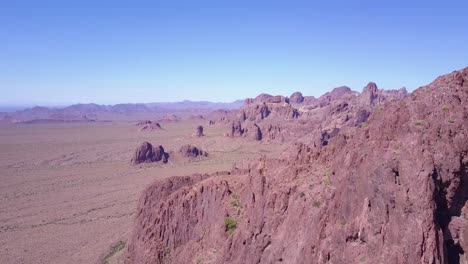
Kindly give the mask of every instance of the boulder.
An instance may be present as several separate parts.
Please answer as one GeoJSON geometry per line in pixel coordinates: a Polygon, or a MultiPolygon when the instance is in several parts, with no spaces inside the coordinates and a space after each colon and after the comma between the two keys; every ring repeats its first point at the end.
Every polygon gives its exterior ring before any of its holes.
{"type": "Polygon", "coordinates": [[[160,145],[161,146],[155,148],[151,143],[147,142],[143,142],[135,151],[133,158],[131,159],[131,163],[136,165],[137,164],[144,163],[157,162],[162,161],[163,163],[167,163],[169,157],[168,153],[165,152],[163,147],[160,145]]]}
{"type": "Polygon", "coordinates": [[[203,137],[204,135],[204,130],[203,126],[199,125],[200,126],[197,126],[195,135],[198,137],[203,137]]]}
{"type": "Polygon", "coordinates": [[[184,145],[179,149],[179,153],[184,157],[188,158],[207,157],[208,155],[208,153],[204,151],[197,147],[187,144],[188,145],[184,145]]]}
{"type": "Polygon", "coordinates": [[[301,92],[294,92],[289,98],[289,100],[291,104],[302,104],[304,101],[304,97],[301,92]]]}

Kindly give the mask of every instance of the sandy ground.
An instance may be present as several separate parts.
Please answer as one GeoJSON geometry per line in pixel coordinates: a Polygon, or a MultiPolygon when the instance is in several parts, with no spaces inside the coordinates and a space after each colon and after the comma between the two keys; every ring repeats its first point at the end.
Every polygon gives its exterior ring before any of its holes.
{"type": "Polygon", "coordinates": [[[198,138],[191,136],[200,122],[185,121],[183,122],[162,124],[165,130],[149,132],[141,132],[131,123],[108,122],[104,123],[5,125],[0,125],[0,263],[119,263],[132,227],[137,201],[143,189],[155,180],[175,175],[184,175],[197,172],[211,172],[230,169],[235,162],[256,157],[261,154],[278,155],[282,150],[282,146],[262,144],[224,137],[225,128],[204,126],[206,137],[198,138]],[[155,145],[163,145],[166,150],[177,150],[181,145],[189,143],[200,147],[210,153],[209,158],[193,162],[179,161],[166,164],[147,164],[139,166],[131,166],[129,161],[136,147],[145,140],[155,145]]]}

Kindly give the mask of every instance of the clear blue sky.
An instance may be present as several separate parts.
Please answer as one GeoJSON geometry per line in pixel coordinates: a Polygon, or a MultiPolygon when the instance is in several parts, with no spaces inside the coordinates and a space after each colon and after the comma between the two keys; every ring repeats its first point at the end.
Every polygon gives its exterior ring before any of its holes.
{"type": "Polygon", "coordinates": [[[89,102],[104,103],[194,100],[228,101],[253,96],[263,92],[287,95],[298,90],[307,95],[320,95],[334,87],[345,85],[359,91],[370,81],[375,81],[380,88],[392,89],[404,86],[411,90],[428,83],[439,75],[468,66],[468,1],[280,1],[228,0],[206,1],[199,0],[183,1],[87,1],[26,1],[16,0],[0,2],[0,104],[47,104],[89,102]]]}

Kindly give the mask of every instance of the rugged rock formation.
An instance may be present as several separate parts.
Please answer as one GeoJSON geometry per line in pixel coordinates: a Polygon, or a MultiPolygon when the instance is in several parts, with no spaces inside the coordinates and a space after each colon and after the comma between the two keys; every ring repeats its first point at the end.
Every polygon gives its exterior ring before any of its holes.
{"type": "Polygon", "coordinates": [[[183,157],[188,158],[207,157],[208,155],[208,153],[204,151],[201,150],[201,149],[191,145],[183,145],[179,150],[179,152],[183,157]]]}
{"type": "Polygon", "coordinates": [[[239,119],[242,122],[247,120],[250,121],[259,121],[268,118],[271,114],[272,118],[289,119],[294,119],[299,117],[299,113],[297,109],[288,104],[270,104],[263,103],[259,104],[251,104],[247,105],[240,110],[240,114],[239,119]]]}
{"type": "Polygon", "coordinates": [[[132,164],[136,164],[154,162],[162,161],[163,163],[167,163],[169,157],[168,153],[165,152],[163,147],[160,145],[159,147],[155,148],[154,149],[153,145],[148,142],[144,142],[137,148],[131,161],[132,164]]]}
{"type": "Polygon", "coordinates": [[[376,84],[372,82],[370,82],[363,90],[362,94],[360,95],[361,99],[361,102],[365,105],[371,105],[382,104],[386,101],[393,100],[400,100],[408,95],[407,94],[406,88],[402,88],[398,90],[390,90],[392,91],[380,90],[378,89],[376,84]]]}
{"type": "Polygon", "coordinates": [[[195,136],[199,137],[203,137],[204,135],[204,130],[203,126],[199,125],[200,126],[197,126],[195,134],[195,136]]]}
{"type": "Polygon", "coordinates": [[[267,94],[261,94],[254,98],[250,98],[245,100],[245,104],[253,104],[272,103],[276,104],[285,103],[289,103],[289,98],[280,95],[274,96],[267,94]]]}
{"type": "Polygon", "coordinates": [[[261,141],[263,137],[263,135],[262,131],[258,125],[257,124],[253,124],[247,128],[244,132],[246,136],[250,139],[258,141],[261,141]]]}
{"type": "Polygon", "coordinates": [[[265,119],[271,112],[270,108],[264,103],[260,103],[262,104],[250,104],[250,105],[243,108],[240,112],[240,121],[250,120],[251,121],[259,121],[265,119]]]}
{"type": "Polygon", "coordinates": [[[257,124],[254,124],[250,130],[249,128],[249,132],[250,132],[252,136],[250,137],[254,140],[261,141],[262,139],[262,132],[260,128],[257,124]]]}
{"type": "Polygon", "coordinates": [[[414,91],[411,96],[396,102],[389,102],[369,117],[364,127],[345,126],[333,137],[322,136],[328,143],[315,147],[297,143],[279,159],[263,158],[243,169],[215,175],[196,175],[189,177],[175,177],[154,184],[146,190],[140,200],[133,237],[128,249],[128,263],[434,263],[464,263],[468,262],[465,252],[468,248],[468,210],[466,203],[468,194],[468,68],[436,79],[432,84],[414,91]]]}
{"type": "Polygon", "coordinates": [[[138,123],[136,125],[140,127],[139,131],[146,131],[161,130],[162,128],[160,124],[156,122],[153,122],[149,120],[145,120],[138,123]]]}
{"type": "Polygon", "coordinates": [[[238,121],[231,124],[231,130],[228,136],[233,137],[240,137],[244,135],[244,129],[242,127],[241,122],[238,121]]]}
{"type": "Polygon", "coordinates": [[[301,92],[294,92],[289,98],[291,104],[300,104],[304,102],[304,97],[301,92]]]}
{"type": "MultiPolygon", "coordinates": [[[[407,93],[405,89],[395,90],[378,90],[376,83],[369,83],[360,94],[345,86],[338,87],[318,98],[308,96],[304,97],[298,92],[292,94],[289,100],[284,99],[266,94],[262,94],[253,99],[247,99],[245,104],[234,116],[232,112],[223,117],[232,122],[240,122],[240,126],[246,131],[239,133],[234,137],[242,136],[248,139],[255,137],[244,134],[255,124],[261,130],[263,142],[289,142],[298,141],[317,145],[321,145],[329,140],[322,141],[322,132],[326,133],[326,137],[333,137],[336,133],[328,133],[334,129],[340,130],[345,127],[357,127],[366,126],[366,122],[374,111],[379,111],[386,103],[399,101],[406,97],[407,93]]],[[[227,134],[232,136],[232,125],[227,134]]]]}

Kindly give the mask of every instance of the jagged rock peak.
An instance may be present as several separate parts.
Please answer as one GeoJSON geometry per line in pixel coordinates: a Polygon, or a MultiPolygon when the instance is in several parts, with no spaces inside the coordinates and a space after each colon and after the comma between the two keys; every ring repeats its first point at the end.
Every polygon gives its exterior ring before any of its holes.
{"type": "Polygon", "coordinates": [[[294,92],[289,98],[290,103],[295,104],[300,104],[304,102],[304,97],[301,92],[294,92]]]}

